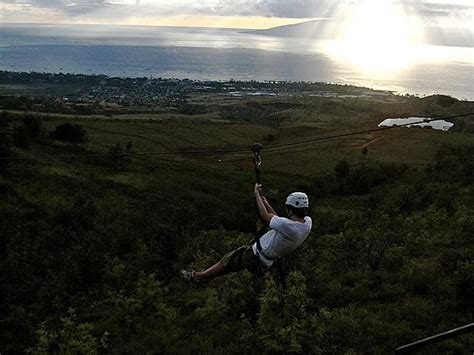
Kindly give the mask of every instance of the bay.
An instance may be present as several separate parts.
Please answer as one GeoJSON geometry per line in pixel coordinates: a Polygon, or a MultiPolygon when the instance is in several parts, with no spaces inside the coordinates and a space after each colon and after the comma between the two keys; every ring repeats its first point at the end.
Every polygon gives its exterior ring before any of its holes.
{"type": "Polygon", "coordinates": [[[419,95],[446,94],[461,99],[474,100],[474,48],[419,45],[416,50],[424,53],[423,57],[396,71],[385,73],[362,70],[336,57],[328,49],[335,41],[265,36],[232,29],[214,29],[136,26],[60,25],[32,25],[0,24],[0,70],[100,74],[124,77],[155,77],[203,80],[259,80],[308,81],[350,84],[419,95]]]}

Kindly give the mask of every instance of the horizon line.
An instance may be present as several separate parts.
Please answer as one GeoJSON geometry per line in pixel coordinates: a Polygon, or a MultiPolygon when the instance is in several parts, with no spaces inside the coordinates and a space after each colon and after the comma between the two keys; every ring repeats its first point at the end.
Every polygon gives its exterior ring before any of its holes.
{"type": "Polygon", "coordinates": [[[333,20],[330,18],[308,18],[304,19],[300,19],[301,21],[293,23],[274,26],[266,28],[235,27],[204,26],[188,25],[184,24],[178,25],[143,24],[117,23],[108,23],[80,22],[76,23],[58,22],[4,22],[0,23],[0,27],[7,25],[15,25],[22,26],[20,25],[47,26],[97,26],[112,27],[116,26],[125,27],[149,27],[172,28],[186,28],[209,29],[235,30],[250,31],[254,30],[257,31],[268,30],[281,27],[298,25],[309,22],[318,21],[326,21],[333,20]]]}

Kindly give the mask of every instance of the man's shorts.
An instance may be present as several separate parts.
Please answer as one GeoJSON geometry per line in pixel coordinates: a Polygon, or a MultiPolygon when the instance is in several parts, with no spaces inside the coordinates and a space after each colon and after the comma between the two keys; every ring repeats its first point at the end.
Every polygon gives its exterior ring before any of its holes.
{"type": "Polygon", "coordinates": [[[259,261],[257,256],[255,256],[252,249],[252,245],[246,245],[238,248],[224,255],[221,261],[225,268],[229,272],[237,272],[246,269],[253,273],[262,273],[264,268],[259,261]]]}

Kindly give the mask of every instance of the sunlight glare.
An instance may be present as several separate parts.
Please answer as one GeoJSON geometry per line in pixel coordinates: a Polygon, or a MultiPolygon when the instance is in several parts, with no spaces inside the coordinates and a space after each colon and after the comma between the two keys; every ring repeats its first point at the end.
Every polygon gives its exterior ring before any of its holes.
{"type": "Polygon", "coordinates": [[[354,66],[364,72],[379,76],[389,76],[407,67],[415,62],[414,48],[421,39],[422,35],[421,26],[415,18],[406,16],[391,0],[366,0],[363,6],[358,7],[355,13],[351,14],[349,23],[342,28],[339,39],[331,44],[329,50],[337,59],[354,66]]]}

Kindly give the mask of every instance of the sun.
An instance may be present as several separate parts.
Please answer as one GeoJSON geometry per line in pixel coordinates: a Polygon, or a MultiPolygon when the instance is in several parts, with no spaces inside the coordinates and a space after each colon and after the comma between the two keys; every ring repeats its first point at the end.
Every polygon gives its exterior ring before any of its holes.
{"type": "Polygon", "coordinates": [[[415,50],[416,45],[421,39],[422,34],[421,27],[416,18],[408,16],[396,5],[390,0],[367,0],[350,14],[346,14],[351,20],[341,27],[338,41],[331,43],[329,50],[337,59],[346,63],[352,65],[365,72],[382,75],[395,73],[405,68],[416,61],[415,50]]]}

